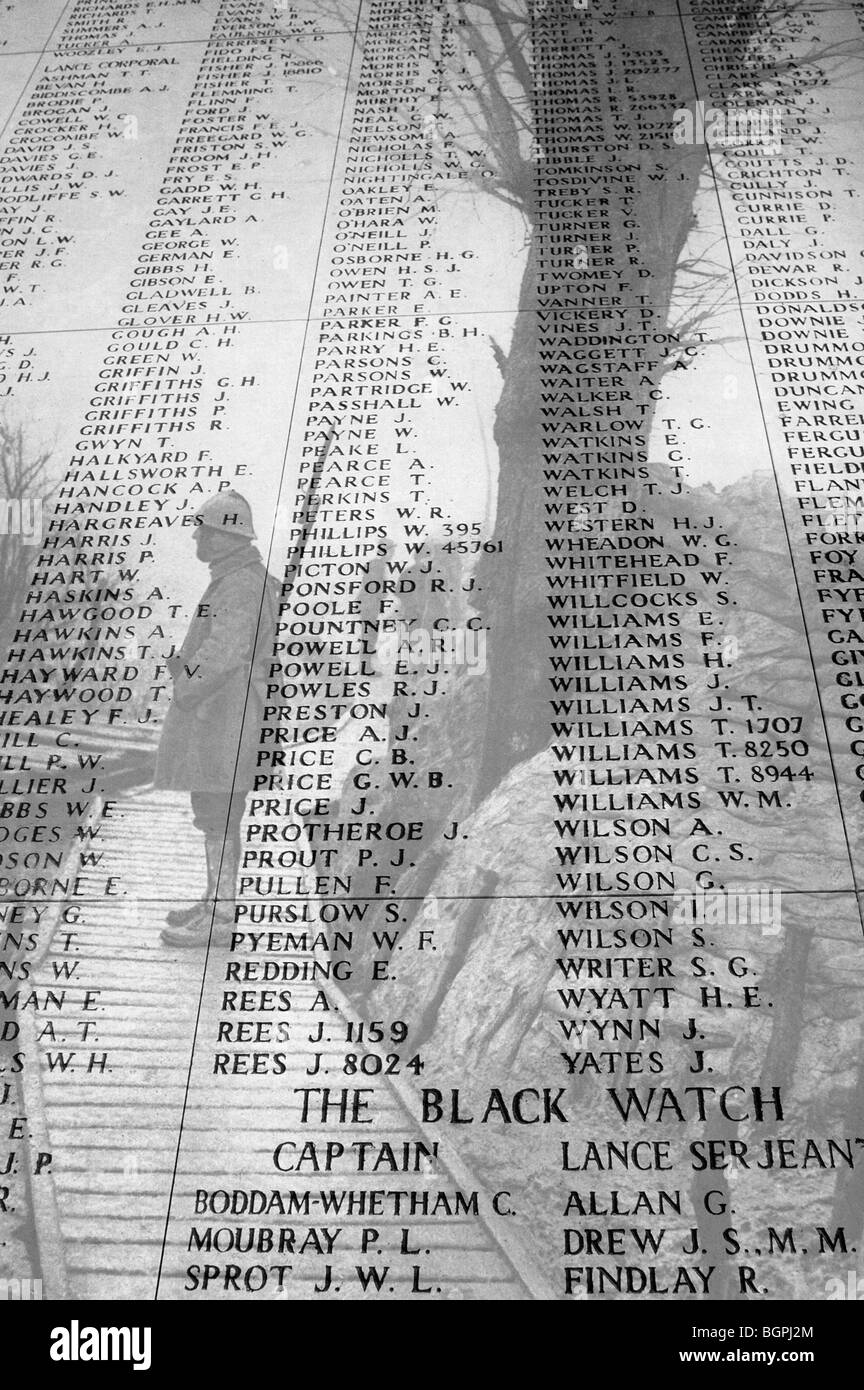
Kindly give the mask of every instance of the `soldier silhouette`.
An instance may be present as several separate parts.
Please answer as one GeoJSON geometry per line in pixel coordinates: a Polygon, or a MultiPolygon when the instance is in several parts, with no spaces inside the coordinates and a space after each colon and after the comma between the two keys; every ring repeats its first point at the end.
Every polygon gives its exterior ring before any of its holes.
{"type": "Polygon", "coordinates": [[[255,536],[249,502],[234,490],[226,490],[204,504],[198,513],[195,540],[197,558],[210,566],[210,583],[198,603],[183,644],[167,664],[173,680],[173,695],[160,738],[154,782],[157,788],[189,791],[194,824],[204,835],[207,879],[201,900],[187,907],[177,907],[166,914],[167,927],[161,932],[163,943],[177,947],[195,947],[230,940],[241,848],[241,824],[247,795],[253,784],[268,662],[271,656],[279,603],[279,584],[267,570],[253,542],[255,536]]]}

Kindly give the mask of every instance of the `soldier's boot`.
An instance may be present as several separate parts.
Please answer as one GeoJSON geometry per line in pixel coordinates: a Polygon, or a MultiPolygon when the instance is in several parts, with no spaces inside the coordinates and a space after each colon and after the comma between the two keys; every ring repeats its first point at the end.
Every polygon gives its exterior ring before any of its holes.
{"type": "Polygon", "coordinates": [[[209,880],[218,885],[218,890],[210,900],[200,905],[194,918],[181,927],[164,929],[161,934],[164,943],[185,948],[205,947],[209,941],[211,945],[229,945],[233,928],[237,878],[241,853],[241,843],[239,829],[224,839],[221,833],[207,834],[205,841],[209,880]]]}
{"type": "Polygon", "coordinates": [[[165,920],[171,928],[186,927],[197,920],[207,906],[212,903],[216,894],[216,877],[219,863],[214,864],[212,855],[206,853],[207,841],[205,837],[206,871],[206,884],[202,896],[188,907],[172,909],[165,913],[165,920]]]}

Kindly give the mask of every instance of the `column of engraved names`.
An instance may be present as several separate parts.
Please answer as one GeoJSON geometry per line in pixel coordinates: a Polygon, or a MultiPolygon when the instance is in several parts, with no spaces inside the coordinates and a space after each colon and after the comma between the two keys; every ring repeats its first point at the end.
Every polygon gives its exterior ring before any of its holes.
{"type": "MultiPolygon", "coordinates": [[[[61,905],[61,929],[55,940],[56,974],[70,981],[63,989],[27,999],[44,1016],[39,1032],[51,1072],[110,1078],[113,1063],[99,1043],[98,1015],[108,1007],[99,989],[76,988],[77,924],[86,920],[95,886],[97,908],[126,895],[116,871],[100,875],[101,845],[118,813],[117,799],[100,797],[103,754],[72,751],[96,734],[156,725],[165,702],[167,638],[180,607],[158,584],[159,543],[168,528],[189,529],[197,500],[246,472],[246,464],[214,462],[212,448],[192,445],[197,431],[217,436],[226,392],[206,377],[204,349],[218,353],[234,346],[234,329],[219,322],[232,312],[230,292],[214,263],[231,257],[232,249],[211,242],[212,228],[234,221],[235,180],[189,192],[190,133],[200,136],[202,111],[216,151],[232,118],[225,106],[219,116],[211,109],[212,93],[249,78],[231,47],[214,43],[208,48],[123,301],[113,312],[122,327],[111,332],[65,478],[57,489],[27,601],[16,627],[4,672],[4,726],[49,731],[61,747],[39,779],[19,777],[4,810],[17,824],[31,864],[47,843],[46,873],[14,888],[27,902],[16,907],[19,920],[41,920],[51,902],[61,905]],[[80,869],[57,872],[73,846],[81,849],[80,869]],[[189,261],[179,290],[175,264],[179,246],[189,261]]],[[[237,7],[226,3],[215,20],[230,23],[237,7]]],[[[160,55],[151,51],[141,61],[149,68],[160,55]]],[[[35,932],[24,941],[26,951],[36,948],[35,932]]],[[[117,58],[127,72],[135,58],[117,58]]]]}
{"type": "Polygon", "coordinates": [[[793,921],[784,916],[784,956],[801,962],[776,1005],[788,1016],[810,1006],[810,1028],[818,1028],[824,1005],[813,990],[821,952],[829,952],[834,970],[848,981],[850,1008],[833,1028],[832,1058],[805,1070],[801,1026],[786,1028],[784,1167],[793,1171],[793,1182],[810,1175],[809,1192],[820,1199],[815,1230],[803,1222],[782,1232],[786,1265],[806,1251],[816,1258],[811,1286],[822,1297],[846,1297],[846,1272],[861,1234],[861,1173],[856,1151],[861,1146],[860,1065],[854,1039],[860,1017],[857,944],[846,957],[837,942],[858,943],[861,937],[860,860],[862,756],[860,697],[862,567],[861,563],[862,415],[859,396],[864,357],[857,215],[861,178],[856,139],[862,51],[860,17],[852,8],[765,16],[750,46],[752,81],[737,94],[738,111],[721,101],[729,82],[730,57],[726,37],[708,7],[699,6],[684,25],[704,106],[721,108],[727,128],[710,153],[716,192],[733,263],[739,310],[758,386],[761,417],[779,498],[815,689],[809,702],[802,702],[791,682],[783,693],[783,722],[759,720],[760,738],[737,752],[752,777],[769,770],[786,790],[797,787],[808,834],[802,845],[818,845],[822,864],[834,867],[833,894],[802,897],[793,921]],[[826,742],[843,835],[835,837],[821,818],[819,779],[812,776],[813,752],[826,742]],[[750,138],[734,138],[732,122],[743,104],[750,108],[750,138]],[[835,1102],[814,1117],[811,1091],[829,1086],[835,1102]]]}
{"type": "MultiPolygon", "coordinates": [[[[834,69],[830,61],[813,71],[807,62],[836,36],[851,54],[851,73],[860,82],[861,19],[845,12],[838,16],[809,15],[781,35],[789,58],[790,78],[779,93],[754,91],[752,103],[769,117],[762,142],[717,150],[714,157],[726,222],[782,495],[822,692],[842,804],[851,835],[858,834],[862,750],[855,740],[858,729],[861,595],[861,459],[864,454],[864,419],[855,393],[860,389],[863,341],[858,244],[849,242],[849,225],[860,198],[860,170],[850,132],[859,124],[847,111],[848,96],[823,87],[834,69]]],[[[692,44],[706,101],[717,100],[717,85],[727,60],[722,35],[701,15],[692,20],[692,44]]]]}
{"type": "MultiPolygon", "coordinates": [[[[576,1176],[562,1206],[563,1286],[570,1296],[724,1294],[730,1285],[753,1291],[755,1271],[749,1264],[732,1267],[705,1205],[699,1173],[682,1141],[685,1133],[713,1134],[726,1123],[727,1081],[707,1045],[710,1012],[759,1008],[758,969],[736,967],[700,926],[706,888],[724,902],[724,877],[743,856],[739,842],[721,837],[716,763],[723,726],[709,703],[711,672],[724,665],[723,631],[730,601],[724,578],[731,552],[717,519],[681,484],[676,419],[663,417],[658,384],[665,371],[699,349],[668,327],[670,308],[650,219],[654,211],[649,180],[674,180],[671,104],[688,98],[686,52],[669,24],[664,35],[632,24],[621,54],[581,43],[578,24],[554,25],[548,16],[535,26],[541,224],[538,298],[549,603],[549,649],[557,900],[561,1062],[573,1095],[587,1101],[562,1148],[562,1167],[576,1176]],[[566,122],[554,118],[568,84],[573,104],[566,122]]],[[[771,1086],[753,1094],[760,1117],[779,1103],[771,1086]]]]}
{"type": "MultiPolygon", "coordinates": [[[[130,619],[151,615],[152,609],[133,600],[133,587],[152,541],[143,513],[164,508],[170,485],[151,488],[152,501],[131,501],[115,473],[113,489],[100,474],[98,453],[109,427],[102,397],[94,393],[74,456],[45,516],[45,538],[35,552],[24,608],[11,617],[3,670],[0,721],[4,753],[0,815],[4,845],[2,887],[4,995],[4,1032],[14,1040],[22,1011],[34,1019],[50,1073],[107,1076],[111,1067],[97,1027],[103,998],[98,988],[80,987],[75,979],[78,929],[87,916],[87,871],[108,903],[123,892],[115,874],[100,871],[96,844],[116,805],[105,799],[93,818],[103,757],[80,749],[98,728],[122,724],[134,703],[160,698],[138,664],[130,619]],[[30,956],[38,949],[52,915],[57,914],[55,988],[32,988],[30,956]]],[[[115,129],[105,94],[122,73],[126,81],[171,62],[158,52],[137,59],[118,55],[95,63],[64,57],[76,38],[74,10],[42,65],[4,147],[0,163],[11,250],[5,257],[4,308],[18,318],[35,308],[63,275],[73,238],[64,224],[81,201],[135,196],[135,184],[108,189],[104,172],[91,164],[100,143],[115,129]]],[[[16,365],[8,395],[26,386],[40,369],[42,382],[51,376],[52,345],[20,333],[5,340],[7,361],[16,365]]],[[[99,392],[125,361],[120,344],[112,341],[93,390],[99,392]]],[[[107,45],[106,13],[90,11],[88,44],[103,52],[107,45]]],[[[165,440],[163,462],[170,477],[176,456],[165,440]]],[[[22,448],[32,443],[22,426],[22,448]]]]}
{"type": "MultiPolygon", "coordinates": [[[[296,493],[283,499],[288,550],[280,558],[281,600],[244,848],[235,929],[228,958],[213,967],[224,979],[223,1007],[212,1043],[215,1076],[284,1075],[288,1034],[294,1047],[290,1097],[290,1140],[273,1154],[277,1180],[293,1182],[292,1199],[304,1204],[327,1201],[355,1216],[418,1217],[433,1214],[440,1196],[425,1177],[430,1151],[418,1140],[395,1146],[385,1139],[374,1079],[379,1074],[423,1069],[404,1018],[381,1015],[372,1027],[342,1018],[328,983],[365,993],[387,978],[403,915],[393,891],[396,873],[423,834],[423,820],[380,819],[371,805],[375,764],[398,768],[405,761],[397,742],[391,761],[387,748],[392,686],[376,655],[383,614],[395,619],[416,587],[409,559],[398,554],[391,538],[392,516],[419,518],[407,534],[424,535],[428,461],[413,443],[412,417],[430,391],[424,358],[437,350],[441,326],[425,312],[437,281],[425,254],[435,213],[432,152],[420,115],[435,77],[431,23],[423,9],[378,5],[363,32],[343,156],[336,163],[315,298],[300,393],[306,412],[289,443],[289,466],[297,460],[296,493]],[[244,1014],[270,1011],[274,980],[290,987],[295,1016],[283,1022],[236,1017],[237,981],[243,984],[244,1014]],[[320,1196],[305,1190],[317,1172],[326,1185],[320,1196]]],[[[332,1297],[347,1279],[384,1295],[397,1268],[411,1295],[432,1293],[409,1225],[373,1254],[381,1267],[353,1266],[347,1237],[326,1267],[310,1248],[290,1277],[313,1280],[314,1293],[332,1297]]],[[[417,538],[406,545],[407,555],[423,556],[423,541],[417,538]]]]}

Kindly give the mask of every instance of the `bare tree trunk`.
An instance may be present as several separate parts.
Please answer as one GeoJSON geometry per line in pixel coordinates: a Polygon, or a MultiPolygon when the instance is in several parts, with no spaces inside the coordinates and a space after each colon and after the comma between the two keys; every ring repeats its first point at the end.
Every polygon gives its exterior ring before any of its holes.
{"type": "Polygon", "coordinates": [[[544,542],[539,425],[540,385],[536,304],[536,255],[533,242],[523,275],[518,314],[509,353],[501,362],[503,385],[496,412],[494,433],[499,459],[498,501],[495,538],[502,543],[502,553],[478,567],[477,603],[488,630],[489,691],[473,799],[479,803],[511,767],[547,744],[549,735],[546,675],[546,595],[542,569],[544,542]]]}
{"type": "MultiPolygon", "coordinates": [[[[482,801],[514,764],[531,756],[550,742],[547,552],[550,493],[545,486],[544,464],[571,459],[575,472],[591,478],[592,435],[580,436],[580,421],[563,409],[556,425],[554,409],[543,402],[579,401],[595,393],[598,376],[616,377],[617,409],[637,426],[642,457],[658,487],[630,489],[632,497],[661,519],[665,508],[662,492],[672,473],[650,463],[647,451],[658,387],[669,365],[661,352],[647,348],[641,361],[623,346],[615,369],[598,369],[585,337],[632,327],[661,336],[668,327],[677,265],[694,221],[693,205],[705,159],[705,148],[677,146],[672,139],[674,115],[663,87],[647,81],[644,106],[655,134],[647,152],[643,117],[610,103],[599,121],[619,145],[626,124],[629,150],[619,153],[580,154],[576,178],[567,121],[558,129],[549,113],[566,104],[573,81],[557,31],[537,40],[534,102],[543,157],[538,163],[532,244],[524,275],[512,344],[502,371],[504,379],[494,427],[500,465],[496,535],[504,550],[479,569],[480,606],[489,628],[490,682],[486,730],[475,796],[482,801]],[[580,313],[595,306],[628,308],[606,319],[580,313]],[[563,267],[569,251],[574,269],[563,267]]],[[[647,26],[622,23],[613,54],[642,53],[664,76],[674,71],[676,85],[689,83],[689,64],[679,19],[654,17],[647,26]]],[[[596,54],[596,79],[615,81],[618,95],[628,89],[623,57],[596,54]]],[[[669,545],[679,543],[670,526],[669,545]]]]}

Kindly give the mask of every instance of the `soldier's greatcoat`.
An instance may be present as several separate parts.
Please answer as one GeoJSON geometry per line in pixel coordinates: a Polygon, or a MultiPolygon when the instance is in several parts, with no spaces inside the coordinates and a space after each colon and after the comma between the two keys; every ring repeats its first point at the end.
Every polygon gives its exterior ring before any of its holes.
{"type": "Polygon", "coordinates": [[[211,564],[211,582],[201,598],[175,664],[173,697],[164,723],[157,756],[155,786],[166,789],[216,793],[247,792],[252,786],[260,734],[266,664],[271,657],[278,605],[278,583],[268,573],[256,548],[246,544],[211,564]]]}

